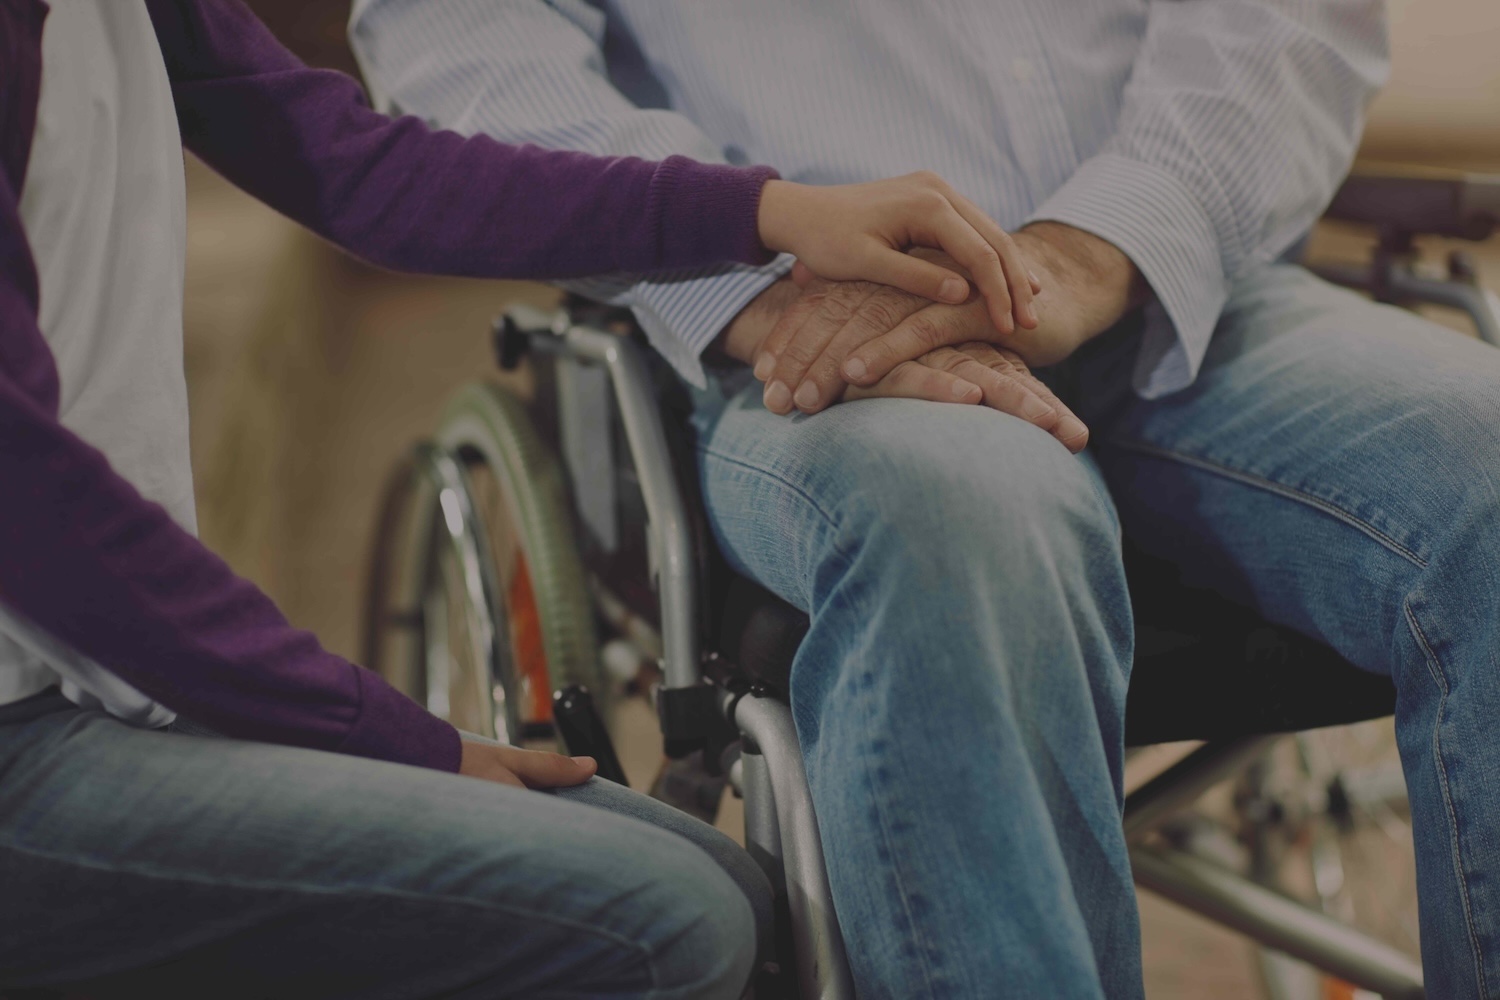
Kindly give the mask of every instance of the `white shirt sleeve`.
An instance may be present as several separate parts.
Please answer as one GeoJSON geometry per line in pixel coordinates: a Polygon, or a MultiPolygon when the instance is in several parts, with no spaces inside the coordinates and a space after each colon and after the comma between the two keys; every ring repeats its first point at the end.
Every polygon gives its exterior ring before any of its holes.
{"type": "Polygon", "coordinates": [[[1150,0],[1144,41],[1124,94],[1116,135],[1031,215],[1088,230],[1114,243],[1136,263],[1156,294],[1135,372],[1136,390],[1151,398],[1185,387],[1194,379],[1232,283],[1251,269],[1274,260],[1312,227],[1348,171],[1362,130],[1366,104],[1387,76],[1388,58],[1383,0],[1150,0]]]}
{"type": "MultiPolygon", "coordinates": [[[[608,155],[632,155],[655,160],[678,153],[706,162],[724,162],[723,150],[687,118],[668,110],[639,108],[608,80],[603,53],[605,14],[581,0],[473,0],[355,0],[349,39],[369,83],[385,102],[467,135],[482,132],[501,140],[608,155]]],[[[632,308],[652,344],[691,384],[704,386],[700,354],[747,303],[790,270],[791,258],[782,257],[766,266],[727,265],[654,275],[649,279],[627,274],[567,283],[566,287],[594,299],[632,308]]]]}

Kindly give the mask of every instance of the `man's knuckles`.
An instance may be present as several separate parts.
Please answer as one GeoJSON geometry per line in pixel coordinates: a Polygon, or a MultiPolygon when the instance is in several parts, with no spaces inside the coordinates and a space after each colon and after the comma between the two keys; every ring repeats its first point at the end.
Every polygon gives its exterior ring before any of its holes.
{"type": "Polygon", "coordinates": [[[851,323],[874,336],[886,333],[897,326],[913,312],[911,300],[902,293],[891,295],[881,293],[872,296],[863,303],[851,319],[851,323]]]}

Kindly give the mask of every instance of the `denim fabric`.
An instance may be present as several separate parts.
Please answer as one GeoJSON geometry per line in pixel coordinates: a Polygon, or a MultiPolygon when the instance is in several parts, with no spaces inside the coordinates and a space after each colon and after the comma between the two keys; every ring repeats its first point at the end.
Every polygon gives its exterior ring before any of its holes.
{"type": "Polygon", "coordinates": [[[1038,996],[1138,998],[1142,993],[1136,908],[1120,823],[1123,706],[1133,646],[1129,601],[1120,564],[1120,525],[1141,548],[1177,561],[1188,575],[1330,644],[1360,666],[1393,676],[1399,690],[1398,731],[1416,828],[1424,966],[1432,997],[1500,998],[1500,745],[1492,736],[1500,692],[1500,350],[1329,286],[1293,266],[1272,266],[1236,288],[1193,387],[1152,402],[1129,390],[1140,324],[1127,324],[1091,345],[1053,378],[1094,432],[1090,451],[1076,458],[1031,424],[982,408],[893,400],[854,401],[813,417],[778,418],[761,408],[756,385],[701,394],[697,415],[703,489],[716,533],[733,564],[810,613],[813,626],[794,664],[791,696],[830,865],[831,882],[862,998],[1038,996]]]}
{"type": "Polygon", "coordinates": [[[766,910],[769,890],[743,852],[718,832],[598,779],[568,794],[550,795],[404,766],[307,750],[135,729],[46,693],[0,711],[0,988],[69,984],[93,995],[350,998],[635,997],[736,999],[747,981],[755,950],[756,923],[745,891],[758,896],[754,910],[766,910]],[[650,824],[662,819],[684,839],[650,824]]]}

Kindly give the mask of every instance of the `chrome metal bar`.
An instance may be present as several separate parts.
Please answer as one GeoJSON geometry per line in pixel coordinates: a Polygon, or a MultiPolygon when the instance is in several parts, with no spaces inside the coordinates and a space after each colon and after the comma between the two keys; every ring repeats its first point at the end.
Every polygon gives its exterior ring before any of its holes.
{"type": "MultiPolygon", "coordinates": [[[[841,933],[831,897],[817,823],[790,709],[785,703],[775,698],[746,695],[734,707],[734,722],[761,750],[772,794],[795,943],[799,989],[802,1000],[852,1000],[855,996],[841,933]]],[[[724,700],[726,710],[733,697],[726,693],[724,700]]]]}
{"type": "Polygon", "coordinates": [[[475,661],[483,664],[487,672],[481,694],[491,707],[495,736],[502,742],[515,742],[521,739],[519,708],[506,694],[519,690],[506,644],[509,640],[504,607],[500,600],[488,543],[482,521],[476,515],[468,480],[460,463],[445,450],[431,443],[418,444],[414,461],[434,489],[438,521],[461,573],[475,661]]]}
{"type": "MultiPolygon", "coordinates": [[[[1388,279],[1389,297],[1397,301],[1406,300],[1446,306],[1460,310],[1468,316],[1481,339],[1495,346],[1500,346],[1500,298],[1491,290],[1457,281],[1428,279],[1397,268],[1391,272],[1388,279]]],[[[1312,266],[1311,270],[1328,281],[1358,290],[1369,291],[1374,283],[1373,267],[1369,265],[1328,263],[1312,266]]]]}
{"type": "Polygon", "coordinates": [[[1371,990],[1391,1000],[1420,1000],[1425,996],[1420,966],[1405,955],[1334,920],[1207,861],[1175,849],[1134,846],[1129,852],[1137,884],[1266,946],[1301,959],[1360,988],[1371,990]]]}
{"type": "Polygon", "coordinates": [[[1190,805],[1211,786],[1234,774],[1263,754],[1281,737],[1272,734],[1206,744],[1151,779],[1127,796],[1124,812],[1124,829],[1127,840],[1135,841],[1156,827],[1171,814],[1190,805]]]}
{"type": "Polygon", "coordinates": [[[567,310],[547,312],[519,305],[507,313],[523,329],[533,334],[552,333],[571,356],[602,365],[609,372],[622,422],[638,476],[647,513],[648,546],[657,580],[661,620],[664,683],[668,689],[698,686],[703,679],[697,609],[699,593],[693,535],[660,417],[660,411],[639,346],[626,338],[583,326],[572,325],[567,310]]]}
{"type": "Polygon", "coordinates": [[[774,789],[765,756],[756,747],[756,751],[744,750],[739,757],[741,791],[744,801],[745,841],[746,849],[763,869],[778,893],[785,891],[781,841],[778,823],[774,789]]]}
{"type": "Polygon", "coordinates": [[[646,507],[648,540],[658,584],[665,686],[673,689],[694,686],[703,681],[697,609],[699,594],[696,559],[692,531],[661,422],[659,407],[639,347],[624,338],[583,327],[572,327],[566,335],[567,342],[580,356],[598,359],[609,372],[646,507]]]}

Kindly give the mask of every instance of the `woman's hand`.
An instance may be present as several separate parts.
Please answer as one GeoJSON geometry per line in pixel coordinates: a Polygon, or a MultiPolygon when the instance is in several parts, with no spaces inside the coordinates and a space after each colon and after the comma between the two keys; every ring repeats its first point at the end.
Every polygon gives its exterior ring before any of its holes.
{"type": "Polygon", "coordinates": [[[559,754],[528,750],[511,746],[482,743],[466,739],[462,743],[462,753],[459,774],[519,787],[538,789],[573,786],[583,783],[595,773],[597,765],[592,757],[567,757],[559,754]]]}
{"type": "Polygon", "coordinates": [[[1002,334],[1037,326],[1031,298],[1041,289],[1016,244],[996,223],[932,172],[920,172],[882,181],[836,186],[811,186],[776,180],[766,183],[757,217],[762,241],[771,250],[793,253],[811,273],[828,280],[863,280],[891,286],[939,302],[958,304],[970,298],[969,283],[957,272],[904,252],[910,246],[941,248],[970,273],[986,301],[991,322],[1002,334]]]}

